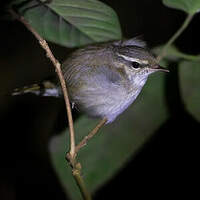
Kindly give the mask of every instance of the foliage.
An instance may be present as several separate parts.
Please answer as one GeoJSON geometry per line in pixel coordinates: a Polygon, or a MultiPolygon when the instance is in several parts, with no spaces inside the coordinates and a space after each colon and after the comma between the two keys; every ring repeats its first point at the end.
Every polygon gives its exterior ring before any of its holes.
{"type": "Polygon", "coordinates": [[[181,93],[182,98],[186,108],[189,112],[191,114],[199,121],[200,121],[200,111],[199,107],[200,95],[199,89],[200,83],[200,61],[181,61],[179,64],[179,75],[180,79],[179,81],[181,93]]]}
{"type": "Polygon", "coordinates": [[[185,12],[190,14],[194,14],[200,11],[200,1],[198,0],[163,0],[163,3],[167,6],[171,7],[172,8],[179,9],[185,11],[185,12]]]}
{"type": "Polygon", "coordinates": [[[116,14],[113,9],[99,1],[95,0],[53,0],[51,3],[37,6],[39,2],[35,0],[30,2],[21,8],[21,12],[24,16],[29,22],[37,31],[41,36],[48,40],[67,47],[77,47],[91,43],[98,42],[102,42],[112,40],[116,40],[121,38],[121,31],[119,22],[116,14]]]}

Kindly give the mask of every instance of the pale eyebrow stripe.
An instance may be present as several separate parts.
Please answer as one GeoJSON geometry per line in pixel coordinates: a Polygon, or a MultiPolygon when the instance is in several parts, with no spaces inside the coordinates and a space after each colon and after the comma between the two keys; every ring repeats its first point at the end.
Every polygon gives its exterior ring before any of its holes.
{"type": "Polygon", "coordinates": [[[140,64],[146,64],[144,65],[149,64],[148,60],[142,60],[135,58],[124,56],[126,55],[116,54],[119,56],[125,59],[126,60],[133,62],[138,62],[140,64]]]}

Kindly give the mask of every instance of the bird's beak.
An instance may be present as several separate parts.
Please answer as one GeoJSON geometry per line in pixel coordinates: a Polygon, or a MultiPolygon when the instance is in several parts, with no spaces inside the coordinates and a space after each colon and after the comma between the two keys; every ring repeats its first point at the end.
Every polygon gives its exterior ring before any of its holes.
{"type": "Polygon", "coordinates": [[[169,72],[169,70],[165,68],[160,66],[161,65],[156,65],[153,67],[151,68],[154,69],[156,71],[169,72]]]}

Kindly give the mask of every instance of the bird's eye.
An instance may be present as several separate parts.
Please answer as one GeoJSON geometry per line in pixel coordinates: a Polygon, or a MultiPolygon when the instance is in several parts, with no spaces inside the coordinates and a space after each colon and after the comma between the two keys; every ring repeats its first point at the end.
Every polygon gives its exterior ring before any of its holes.
{"type": "Polygon", "coordinates": [[[137,68],[136,69],[140,67],[140,64],[137,62],[132,62],[131,64],[133,68],[137,68]]]}

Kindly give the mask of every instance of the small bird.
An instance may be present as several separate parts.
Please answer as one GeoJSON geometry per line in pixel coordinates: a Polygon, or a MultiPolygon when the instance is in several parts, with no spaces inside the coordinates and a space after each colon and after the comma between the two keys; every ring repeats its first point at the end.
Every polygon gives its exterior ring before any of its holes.
{"type": "MultiPolygon", "coordinates": [[[[79,49],[73,52],[62,65],[62,70],[67,87],[71,103],[77,107],[81,111],[93,118],[107,119],[106,123],[110,123],[114,121],[118,115],[119,115],[133,103],[141,91],[146,82],[149,75],[155,72],[161,71],[164,72],[168,72],[168,70],[160,66],[155,58],[146,47],[145,42],[136,38],[131,39],[90,45],[79,49]]],[[[56,96],[61,95],[61,90],[58,85],[56,94],[55,89],[51,86],[52,92],[49,88],[48,94],[42,93],[46,96],[56,96]]],[[[28,91],[27,87],[25,91],[34,93],[34,89],[28,91]]],[[[13,94],[20,94],[19,90],[13,94]]],[[[34,88],[38,88],[34,84],[34,88]]]]}
{"type": "Polygon", "coordinates": [[[86,47],[78,50],[71,54],[71,56],[63,63],[62,67],[64,78],[66,82],[71,102],[90,117],[99,118],[106,118],[108,123],[113,122],[119,114],[120,114],[132,104],[137,97],[146,82],[149,75],[158,71],[168,72],[168,70],[160,66],[159,65],[155,57],[147,50],[145,42],[142,41],[137,38],[133,38],[125,41],[117,41],[108,43],[92,45],[86,47]]]}

